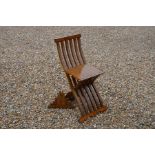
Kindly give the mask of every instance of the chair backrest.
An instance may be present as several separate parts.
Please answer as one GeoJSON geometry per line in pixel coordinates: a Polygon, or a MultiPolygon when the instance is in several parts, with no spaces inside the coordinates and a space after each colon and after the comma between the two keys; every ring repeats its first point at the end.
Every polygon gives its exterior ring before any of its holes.
{"type": "Polygon", "coordinates": [[[57,44],[57,47],[59,55],[60,60],[64,69],[64,70],[75,67],[79,65],[87,63],[85,61],[85,60],[82,50],[81,46],[81,42],[80,37],[81,39],[81,34],[76,34],[78,35],[69,36],[62,38],[55,39],[55,43],[57,44]]]}

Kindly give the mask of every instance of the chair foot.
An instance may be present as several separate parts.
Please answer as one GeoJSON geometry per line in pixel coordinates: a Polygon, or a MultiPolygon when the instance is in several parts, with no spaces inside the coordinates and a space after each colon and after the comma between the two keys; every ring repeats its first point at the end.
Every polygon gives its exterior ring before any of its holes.
{"type": "Polygon", "coordinates": [[[58,95],[55,99],[54,102],[48,105],[48,108],[55,108],[66,109],[70,109],[74,108],[73,104],[70,102],[74,100],[73,99],[71,92],[67,93],[67,95],[65,95],[61,90],[58,95]]]}
{"type": "Polygon", "coordinates": [[[103,106],[97,109],[97,110],[87,114],[83,116],[81,116],[81,118],[79,120],[80,123],[82,123],[88,119],[89,117],[93,117],[97,115],[99,113],[105,112],[108,108],[107,106],[103,105],[103,106]]]}

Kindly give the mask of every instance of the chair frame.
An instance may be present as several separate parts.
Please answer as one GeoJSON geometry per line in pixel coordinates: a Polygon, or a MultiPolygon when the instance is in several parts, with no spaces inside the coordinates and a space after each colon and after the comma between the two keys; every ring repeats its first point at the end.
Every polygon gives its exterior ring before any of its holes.
{"type": "Polygon", "coordinates": [[[81,116],[79,120],[81,122],[83,122],[89,118],[89,117],[94,116],[99,113],[107,110],[107,106],[103,105],[103,101],[99,93],[98,93],[95,85],[94,82],[97,77],[102,74],[100,71],[88,66],[87,66],[85,58],[83,54],[82,48],[81,45],[81,34],[76,34],[78,35],[74,35],[56,39],[54,40],[57,46],[57,48],[60,60],[61,63],[65,73],[68,80],[71,91],[72,92],[67,94],[73,95],[77,102],[76,102],[78,106],[81,113],[81,116]],[[86,68],[85,70],[87,71],[87,68],[91,70],[86,73],[87,74],[83,74],[85,78],[81,79],[76,78],[77,72],[80,76],[82,72],[84,67],[86,68]],[[90,75],[88,75],[89,72],[90,72],[90,75]],[[92,73],[93,76],[91,76],[92,73]]]}

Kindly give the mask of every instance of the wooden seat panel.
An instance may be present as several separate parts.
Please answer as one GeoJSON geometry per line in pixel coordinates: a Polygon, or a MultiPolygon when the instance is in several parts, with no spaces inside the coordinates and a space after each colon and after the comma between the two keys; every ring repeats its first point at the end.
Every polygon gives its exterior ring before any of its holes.
{"type": "Polygon", "coordinates": [[[100,75],[103,74],[101,71],[94,67],[89,65],[79,65],[79,66],[65,70],[66,73],[70,75],[71,75],[78,80],[82,81],[83,80],[87,80],[87,79],[95,77],[100,75]]]}

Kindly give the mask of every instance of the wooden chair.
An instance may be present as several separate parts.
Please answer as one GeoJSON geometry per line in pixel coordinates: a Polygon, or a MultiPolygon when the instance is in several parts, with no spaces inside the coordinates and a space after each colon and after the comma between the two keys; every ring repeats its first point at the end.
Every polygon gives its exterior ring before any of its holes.
{"type": "Polygon", "coordinates": [[[98,76],[102,74],[102,72],[94,67],[87,65],[82,51],[81,44],[81,39],[80,41],[81,36],[80,34],[76,34],[78,35],[68,36],[63,38],[55,39],[55,43],[56,43],[59,56],[62,65],[67,77],[71,90],[72,93],[75,99],[81,113],[81,117],[79,120],[80,122],[84,122],[87,118],[91,116],[95,116],[97,113],[106,111],[107,110],[107,106],[103,105],[103,101],[98,92],[95,86],[94,81],[98,76]]]}

